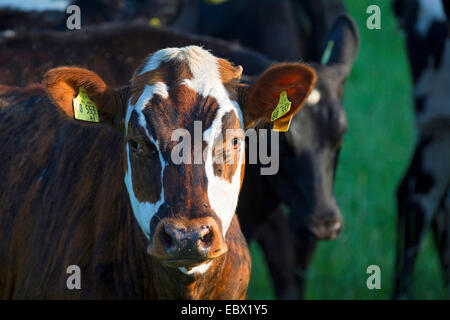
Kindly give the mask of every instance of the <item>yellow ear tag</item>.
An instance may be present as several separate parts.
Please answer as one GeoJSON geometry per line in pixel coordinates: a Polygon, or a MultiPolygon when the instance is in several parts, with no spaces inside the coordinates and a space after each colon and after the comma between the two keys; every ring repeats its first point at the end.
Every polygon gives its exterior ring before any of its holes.
{"type": "Polygon", "coordinates": [[[149,25],[152,27],[161,27],[161,20],[159,18],[155,17],[154,17],[149,20],[149,25]]]}
{"type": "Polygon", "coordinates": [[[204,2],[208,4],[214,5],[218,5],[224,2],[229,1],[227,0],[205,0],[204,2]]]}
{"type": "Polygon", "coordinates": [[[84,121],[93,122],[99,122],[98,110],[94,103],[89,97],[84,89],[80,87],[79,93],[73,100],[74,115],[75,119],[84,121]]]}
{"type": "Polygon", "coordinates": [[[272,113],[271,117],[271,121],[275,121],[273,126],[273,130],[285,132],[288,131],[290,123],[292,116],[289,117],[285,119],[278,119],[280,118],[284,115],[289,112],[292,103],[288,99],[286,91],[282,91],[280,95],[280,96],[278,104],[272,113]]]}
{"type": "Polygon", "coordinates": [[[273,130],[283,132],[287,132],[289,128],[292,117],[292,115],[288,117],[288,118],[276,120],[273,125],[273,130]]]}
{"type": "Polygon", "coordinates": [[[276,107],[273,111],[271,117],[271,121],[274,121],[278,119],[284,115],[289,111],[291,107],[291,103],[288,99],[286,91],[282,91],[280,95],[279,101],[277,106],[276,107]]]}

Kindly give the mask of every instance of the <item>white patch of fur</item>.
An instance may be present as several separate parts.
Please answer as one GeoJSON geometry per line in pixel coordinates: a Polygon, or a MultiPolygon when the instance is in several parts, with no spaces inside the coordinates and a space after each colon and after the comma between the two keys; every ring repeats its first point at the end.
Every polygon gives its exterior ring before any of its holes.
{"type": "Polygon", "coordinates": [[[2,32],[1,33],[2,36],[6,38],[11,39],[15,37],[17,33],[13,30],[8,29],[2,32]]]}
{"type": "Polygon", "coordinates": [[[424,36],[428,33],[429,29],[434,21],[446,21],[446,17],[441,0],[419,0],[419,10],[417,20],[415,27],[417,32],[423,36],[424,36]]]}
{"type": "Polygon", "coordinates": [[[138,114],[139,123],[145,130],[146,134],[149,139],[156,147],[161,165],[161,192],[159,200],[155,203],[151,203],[146,201],[142,202],[137,199],[134,192],[132,178],[132,170],[130,162],[129,146],[126,143],[126,152],[128,168],[124,179],[133,211],[134,215],[146,237],[150,239],[150,222],[153,216],[156,214],[160,207],[164,202],[164,191],[163,178],[164,170],[168,163],[163,158],[157,141],[149,134],[143,110],[146,106],[147,102],[151,100],[154,94],[158,94],[164,98],[168,98],[167,88],[165,84],[161,82],[158,82],[152,85],[147,85],[135,105],[131,105],[131,98],[128,104],[127,112],[125,122],[126,133],[128,134],[128,126],[133,110],[138,114]]]}
{"type": "Polygon", "coordinates": [[[181,48],[167,48],[156,51],[148,60],[147,60],[141,71],[138,75],[141,75],[147,72],[154,70],[158,68],[162,62],[166,62],[171,60],[179,55],[180,49],[181,48]]]}
{"type": "Polygon", "coordinates": [[[131,105],[131,97],[128,103],[126,116],[125,119],[125,126],[126,134],[128,134],[128,127],[132,112],[135,111],[138,113],[138,118],[140,125],[146,128],[146,122],[145,118],[143,114],[143,110],[146,106],[146,105],[152,98],[154,94],[159,94],[162,98],[167,99],[168,97],[168,88],[166,84],[162,82],[157,82],[151,85],[146,85],[141,95],[135,105],[131,105]]]}
{"type": "Polygon", "coordinates": [[[225,236],[234,215],[238,200],[241,178],[241,165],[243,161],[243,157],[244,151],[241,144],[237,168],[232,179],[231,184],[229,181],[217,176],[214,174],[212,153],[216,137],[222,133],[222,118],[225,113],[219,109],[218,115],[213,122],[212,126],[204,132],[203,136],[206,143],[207,141],[207,156],[205,162],[205,169],[208,182],[208,196],[211,207],[222,221],[223,236],[225,236]]]}
{"type": "Polygon", "coordinates": [[[308,97],[306,103],[310,105],[317,105],[321,98],[321,94],[320,93],[317,89],[313,89],[309,96],[308,97]]]}
{"type": "Polygon", "coordinates": [[[183,273],[189,275],[197,273],[204,274],[209,268],[212,262],[213,261],[208,261],[210,262],[207,262],[192,268],[189,270],[188,270],[184,267],[177,268],[183,273]]]}
{"type": "Polygon", "coordinates": [[[240,120],[241,128],[243,128],[243,117],[239,106],[236,101],[231,100],[227,91],[224,86],[220,76],[218,62],[217,58],[207,51],[195,46],[191,46],[183,49],[183,54],[179,56],[183,57],[187,62],[193,75],[192,79],[185,79],[182,83],[204,97],[212,96],[217,101],[219,108],[216,116],[210,128],[205,131],[203,135],[203,139],[207,144],[207,155],[205,163],[205,169],[208,182],[208,187],[207,192],[210,205],[222,222],[222,231],[225,236],[234,215],[237,204],[240,186],[241,170],[241,164],[243,160],[243,150],[241,150],[238,166],[231,183],[226,180],[214,175],[212,154],[215,138],[222,133],[222,118],[227,112],[234,111],[240,120]]]}

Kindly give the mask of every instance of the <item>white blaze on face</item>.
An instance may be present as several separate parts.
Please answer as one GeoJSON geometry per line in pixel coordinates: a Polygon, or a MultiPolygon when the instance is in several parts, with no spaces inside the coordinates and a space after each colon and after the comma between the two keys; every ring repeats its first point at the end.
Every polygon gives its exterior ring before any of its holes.
{"type": "Polygon", "coordinates": [[[189,63],[193,78],[184,80],[183,83],[203,97],[211,96],[218,102],[218,111],[212,125],[203,134],[203,140],[207,143],[207,147],[205,163],[205,169],[208,183],[207,192],[211,208],[221,220],[222,224],[222,230],[224,237],[226,233],[234,215],[237,204],[240,186],[241,172],[241,165],[243,161],[243,150],[241,150],[238,165],[233,177],[231,183],[225,179],[214,174],[212,153],[215,139],[222,134],[222,119],[225,114],[233,110],[241,123],[241,128],[243,128],[243,117],[239,106],[236,101],[231,100],[221,80],[217,58],[212,55],[208,52],[198,47],[188,47],[190,51],[189,56],[190,56],[189,63]]]}
{"type": "Polygon", "coordinates": [[[214,174],[212,153],[216,137],[220,135],[222,131],[221,126],[223,113],[221,115],[219,109],[219,114],[214,121],[212,126],[203,133],[204,140],[207,144],[207,156],[205,162],[205,168],[208,184],[207,190],[210,206],[221,220],[223,229],[223,236],[225,236],[234,214],[237,205],[241,180],[241,165],[243,162],[243,157],[244,151],[241,146],[237,168],[232,178],[231,184],[228,180],[214,174]]]}
{"type": "Polygon", "coordinates": [[[131,98],[128,104],[125,122],[126,134],[128,134],[128,125],[133,111],[135,111],[138,115],[139,124],[145,129],[146,134],[149,139],[155,146],[158,152],[159,160],[161,164],[161,193],[158,201],[155,203],[145,201],[143,202],[138,200],[135,195],[133,187],[132,174],[132,170],[130,162],[130,153],[128,143],[126,143],[127,171],[124,180],[128,192],[131,205],[134,215],[143,232],[148,239],[150,238],[150,222],[153,216],[156,214],[160,207],[164,202],[164,190],[163,179],[164,169],[168,163],[163,158],[160,149],[156,140],[149,134],[145,117],[143,111],[146,105],[152,98],[154,94],[159,94],[163,99],[168,97],[167,87],[163,82],[158,82],[152,85],[147,85],[135,105],[131,105],[131,98]]]}

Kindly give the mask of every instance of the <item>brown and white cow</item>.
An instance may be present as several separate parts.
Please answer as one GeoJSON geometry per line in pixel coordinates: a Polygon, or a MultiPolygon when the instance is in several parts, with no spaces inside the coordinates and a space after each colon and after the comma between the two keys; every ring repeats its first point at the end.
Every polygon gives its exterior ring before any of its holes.
{"type": "Polygon", "coordinates": [[[309,67],[294,63],[274,65],[267,70],[249,87],[238,84],[243,70],[197,46],[163,49],[148,57],[135,73],[130,86],[117,90],[109,88],[98,75],[85,69],[73,67],[62,67],[50,70],[45,77],[44,84],[47,95],[41,87],[14,88],[4,87],[0,88],[0,178],[3,182],[0,187],[0,297],[5,298],[161,298],[217,299],[241,299],[245,297],[251,265],[248,249],[234,213],[243,176],[244,159],[242,129],[268,121],[282,91],[287,91],[292,107],[286,117],[299,110],[315,81],[315,74],[309,67]],[[206,161],[174,164],[172,153],[178,141],[172,137],[178,128],[195,137],[196,121],[201,122],[200,143],[194,145],[191,157],[200,151],[206,161]],[[81,88],[85,90],[98,109],[100,124],[75,121],[72,102],[81,88]],[[66,285],[67,267],[77,265],[81,271],[81,289],[69,290],[66,285]],[[223,163],[216,161],[223,153],[234,161],[223,163]],[[236,134],[222,139],[222,132],[232,128],[236,134]]]}

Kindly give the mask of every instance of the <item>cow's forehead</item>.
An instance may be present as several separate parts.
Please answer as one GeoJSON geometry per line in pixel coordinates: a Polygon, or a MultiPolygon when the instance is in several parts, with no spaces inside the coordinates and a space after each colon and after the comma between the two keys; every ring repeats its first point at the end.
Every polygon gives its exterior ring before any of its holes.
{"type": "Polygon", "coordinates": [[[135,75],[132,82],[132,95],[129,103],[126,122],[127,127],[133,111],[137,112],[140,125],[145,126],[157,136],[170,134],[174,130],[181,127],[192,131],[193,121],[202,121],[203,132],[215,124],[215,128],[220,130],[218,122],[228,112],[233,111],[243,124],[240,109],[235,99],[234,92],[230,92],[230,86],[226,87],[223,79],[233,77],[228,74],[234,70],[230,63],[225,60],[217,58],[207,51],[197,46],[191,46],[182,48],[169,48],[158,51],[146,59],[135,75]]]}

